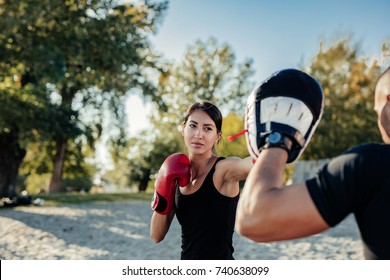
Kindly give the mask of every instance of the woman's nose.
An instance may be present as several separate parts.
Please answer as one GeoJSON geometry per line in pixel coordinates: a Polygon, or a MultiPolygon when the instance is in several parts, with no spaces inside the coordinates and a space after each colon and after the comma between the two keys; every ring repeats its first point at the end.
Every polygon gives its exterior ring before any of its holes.
{"type": "Polygon", "coordinates": [[[195,137],[198,138],[203,138],[202,130],[201,129],[197,129],[195,133],[195,137]]]}

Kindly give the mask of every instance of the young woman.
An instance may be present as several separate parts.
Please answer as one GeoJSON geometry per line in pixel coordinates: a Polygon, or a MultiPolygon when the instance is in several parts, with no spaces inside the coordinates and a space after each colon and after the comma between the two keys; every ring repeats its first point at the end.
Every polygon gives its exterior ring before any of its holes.
{"type": "Polygon", "coordinates": [[[187,111],[182,127],[182,133],[190,162],[190,174],[189,183],[184,187],[175,187],[174,206],[166,215],[162,215],[155,211],[151,219],[150,236],[155,243],[163,240],[168,231],[175,214],[181,226],[182,246],[181,259],[233,259],[233,242],[232,238],[234,229],[237,203],[239,198],[239,180],[245,180],[253,164],[251,158],[242,159],[235,157],[224,158],[217,155],[215,151],[215,145],[221,139],[222,117],[221,113],[217,107],[208,101],[194,103],[187,111]]]}

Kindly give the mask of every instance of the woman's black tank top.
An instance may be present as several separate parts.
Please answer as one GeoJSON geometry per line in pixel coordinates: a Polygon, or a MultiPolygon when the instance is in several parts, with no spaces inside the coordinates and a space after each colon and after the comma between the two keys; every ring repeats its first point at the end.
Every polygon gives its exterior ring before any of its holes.
{"type": "Polygon", "coordinates": [[[206,177],[201,187],[195,193],[187,195],[183,195],[177,187],[175,199],[175,209],[178,220],[181,226],[182,242],[181,251],[181,259],[194,260],[206,259],[213,260],[233,259],[233,234],[235,222],[236,211],[239,195],[233,198],[222,195],[215,187],[213,181],[213,176],[217,162],[223,158],[219,157],[216,162],[206,177]]]}

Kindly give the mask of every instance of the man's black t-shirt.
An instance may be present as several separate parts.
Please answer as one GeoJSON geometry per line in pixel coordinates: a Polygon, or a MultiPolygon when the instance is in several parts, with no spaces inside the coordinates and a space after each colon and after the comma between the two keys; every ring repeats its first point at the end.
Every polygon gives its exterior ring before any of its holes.
{"type": "Polygon", "coordinates": [[[371,143],[358,146],[333,159],[321,169],[316,177],[307,181],[306,184],[309,192],[318,210],[328,225],[333,227],[343,220],[350,213],[354,214],[359,228],[364,245],[364,253],[366,259],[390,259],[390,145],[386,144],[371,143]]]}

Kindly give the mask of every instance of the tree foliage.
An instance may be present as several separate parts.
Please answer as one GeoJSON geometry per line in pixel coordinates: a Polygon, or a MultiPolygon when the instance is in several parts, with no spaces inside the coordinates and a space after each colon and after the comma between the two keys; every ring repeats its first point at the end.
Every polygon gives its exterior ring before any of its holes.
{"type": "MultiPolygon", "coordinates": [[[[53,157],[53,174],[50,186],[51,191],[55,192],[59,190],[68,143],[82,134],[91,143],[101,135],[105,109],[111,113],[111,127],[115,127],[117,132],[111,136],[112,143],[123,144],[126,124],[124,100],[128,91],[137,87],[145,95],[155,100],[153,83],[147,78],[149,69],[159,69],[158,59],[150,49],[148,35],[155,30],[167,6],[166,2],[155,3],[138,1],[134,3],[105,0],[77,1],[73,0],[63,1],[43,1],[25,0],[21,1],[0,1],[0,27],[2,31],[0,35],[0,83],[8,89],[3,91],[14,106],[11,110],[23,114],[27,111],[19,104],[25,104],[26,99],[38,99],[30,104],[32,113],[42,109],[43,115],[37,113],[32,117],[31,130],[49,134],[51,141],[55,142],[53,157]],[[83,108],[96,109],[95,118],[85,122],[79,116],[83,108]],[[50,120],[46,128],[37,130],[36,120],[47,116],[50,120]],[[35,90],[29,94],[24,93],[29,87],[35,90]],[[10,97],[12,93],[15,97],[16,103],[10,97]]],[[[30,120],[23,115],[24,122],[14,121],[13,127],[3,110],[0,115],[0,122],[3,134],[11,132],[15,139],[15,146],[24,151],[26,147],[22,142],[26,128],[22,125],[30,120]]],[[[0,176],[0,181],[7,184],[0,176]]]]}
{"type": "Polygon", "coordinates": [[[161,104],[156,118],[159,123],[163,122],[178,125],[183,121],[183,116],[188,107],[196,101],[207,100],[211,102],[221,109],[225,115],[229,112],[234,112],[242,114],[247,94],[255,84],[250,79],[254,73],[252,59],[247,59],[243,62],[237,62],[235,54],[232,48],[227,44],[218,45],[217,39],[210,38],[205,42],[198,40],[196,41],[186,49],[183,58],[178,64],[167,65],[168,71],[160,76],[157,95],[161,97],[161,104]]]}
{"type": "Polygon", "coordinates": [[[321,46],[320,50],[307,68],[307,72],[312,75],[319,81],[323,88],[325,96],[325,107],[322,119],[314,135],[302,158],[311,159],[329,158],[335,156],[347,149],[361,143],[373,141],[380,141],[380,135],[376,123],[376,114],[373,109],[374,107],[374,95],[376,83],[381,70],[376,61],[370,64],[367,58],[359,57],[358,49],[351,47],[351,42],[348,40],[341,40],[326,49],[321,46]]]}
{"type": "Polygon", "coordinates": [[[225,157],[234,156],[242,158],[249,156],[249,154],[246,143],[245,136],[239,137],[234,140],[235,141],[229,142],[226,137],[236,134],[244,129],[244,119],[242,115],[238,115],[231,113],[224,117],[222,127],[222,136],[223,141],[219,147],[218,146],[218,151],[221,155],[225,157]]]}
{"type": "MultiPolygon", "coordinates": [[[[235,54],[231,47],[227,44],[218,45],[215,39],[211,38],[205,42],[198,40],[187,48],[182,60],[175,64],[168,64],[165,72],[160,75],[157,94],[161,101],[152,117],[152,127],[146,132],[133,140],[132,148],[129,157],[131,172],[131,181],[145,182],[139,185],[143,188],[148,184],[144,180],[150,180],[157,171],[167,156],[177,151],[186,152],[181,133],[181,127],[185,111],[194,101],[207,100],[212,102],[224,112],[239,113],[240,117],[233,117],[233,115],[229,118],[228,126],[224,126],[223,130],[233,134],[243,129],[242,121],[244,109],[247,94],[252,88],[254,84],[250,79],[253,74],[252,61],[248,59],[241,63],[236,61],[235,54]],[[233,127],[229,127],[229,124],[238,129],[233,131],[233,127]],[[235,124],[237,120],[239,124],[235,124]]],[[[244,148],[236,151],[235,156],[245,155],[244,148]]],[[[237,146],[236,142],[225,146],[237,146]]],[[[229,152],[233,152],[233,147],[229,152]]]]}

